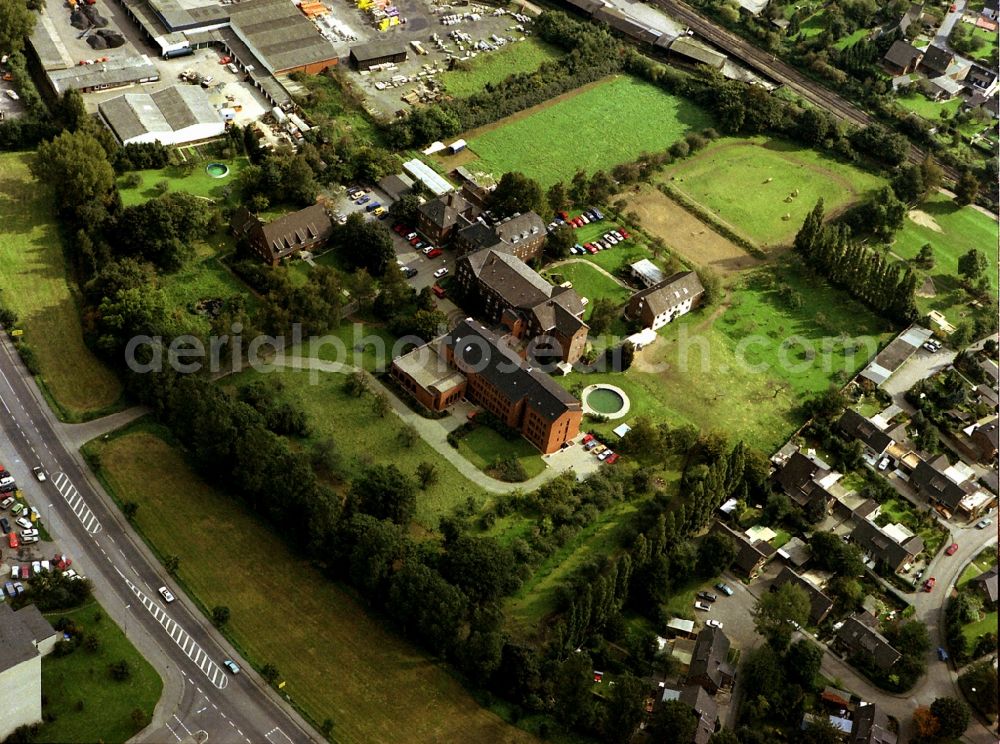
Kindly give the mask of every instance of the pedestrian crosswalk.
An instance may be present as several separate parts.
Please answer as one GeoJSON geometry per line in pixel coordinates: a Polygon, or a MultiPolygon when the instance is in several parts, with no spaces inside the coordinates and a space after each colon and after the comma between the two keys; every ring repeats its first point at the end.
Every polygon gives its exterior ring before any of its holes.
{"type": "Polygon", "coordinates": [[[100,522],[90,509],[76,488],[65,474],[61,472],[53,476],[53,483],[89,534],[95,534],[102,529],[100,522]]]}
{"type": "Polygon", "coordinates": [[[216,664],[192,637],[160,607],[157,602],[146,594],[119,571],[129,588],[156,620],[167,632],[176,645],[198,666],[216,688],[221,689],[225,688],[229,681],[227,675],[220,666],[216,664]]]}

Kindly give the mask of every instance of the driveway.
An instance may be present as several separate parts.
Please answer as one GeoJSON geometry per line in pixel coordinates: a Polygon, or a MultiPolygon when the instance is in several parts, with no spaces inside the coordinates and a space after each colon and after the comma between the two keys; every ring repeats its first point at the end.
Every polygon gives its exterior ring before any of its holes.
{"type": "Polygon", "coordinates": [[[920,347],[881,387],[892,396],[893,401],[905,411],[912,412],[914,408],[906,402],[903,395],[918,382],[942,371],[951,365],[956,355],[955,351],[945,348],[933,353],[920,347]]]}
{"type": "Polygon", "coordinates": [[[956,0],[954,3],[955,10],[947,13],[938,30],[934,40],[934,44],[951,52],[948,42],[948,38],[955,25],[961,18],[964,12],[966,4],[966,0],[956,0]]]}

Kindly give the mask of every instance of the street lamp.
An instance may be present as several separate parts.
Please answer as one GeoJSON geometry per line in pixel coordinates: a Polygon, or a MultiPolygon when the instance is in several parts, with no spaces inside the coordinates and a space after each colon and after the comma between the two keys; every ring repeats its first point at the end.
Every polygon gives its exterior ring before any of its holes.
{"type": "Polygon", "coordinates": [[[131,608],[131,604],[129,603],[125,605],[126,613],[124,620],[124,632],[127,640],[127,626],[128,612],[131,608]]]}

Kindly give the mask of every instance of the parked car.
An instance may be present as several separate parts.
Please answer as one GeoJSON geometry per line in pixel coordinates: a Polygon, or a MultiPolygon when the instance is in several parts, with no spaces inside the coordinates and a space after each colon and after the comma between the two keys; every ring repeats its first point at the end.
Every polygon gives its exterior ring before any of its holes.
{"type": "Polygon", "coordinates": [[[924,582],[923,589],[924,592],[931,592],[934,587],[936,583],[936,577],[930,577],[924,582]]]}
{"type": "Polygon", "coordinates": [[[21,535],[22,541],[29,538],[35,537],[39,537],[39,530],[32,528],[22,530],[21,535]]]}
{"type": "Polygon", "coordinates": [[[418,270],[412,267],[402,267],[401,270],[405,278],[410,279],[417,275],[418,270]]]}
{"type": "Polygon", "coordinates": [[[976,529],[984,529],[992,524],[992,519],[986,518],[976,524],[976,529]]]}
{"type": "Polygon", "coordinates": [[[940,661],[944,662],[948,660],[949,656],[946,650],[942,647],[937,647],[937,655],[940,661]]]}
{"type": "Polygon", "coordinates": [[[595,244],[591,243],[587,243],[585,246],[589,253],[594,254],[598,253],[599,249],[595,244]]]}
{"type": "Polygon", "coordinates": [[[45,472],[41,466],[37,466],[32,469],[32,471],[39,482],[45,482],[47,479],[45,472]]]}
{"type": "Polygon", "coordinates": [[[8,518],[0,518],[0,530],[2,530],[3,534],[7,534],[11,532],[11,527],[8,518]]]}
{"type": "Polygon", "coordinates": [[[604,219],[604,215],[603,214],[599,209],[593,207],[592,211],[595,215],[598,220],[600,220],[604,219]]]}
{"type": "Polygon", "coordinates": [[[370,201],[370,197],[367,195],[363,195],[355,200],[355,205],[362,205],[370,201]]]}
{"type": "Polygon", "coordinates": [[[372,212],[382,206],[379,202],[375,201],[368,204],[365,208],[366,212],[372,212]]]}
{"type": "Polygon", "coordinates": [[[879,462],[877,467],[879,471],[885,471],[889,466],[892,461],[890,457],[886,456],[879,462]]]}
{"type": "Polygon", "coordinates": [[[7,534],[8,540],[8,545],[10,549],[17,549],[20,545],[20,541],[17,534],[14,532],[10,532],[7,534]]]}
{"type": "Polygon", "coordinates": [[[228,671],[234,675],[239,673],[240,669],[238,665],[230,659],[225,659],[223,665],[228,671]]]}
{"type": "Polygon", "coordinates": [[[443,251],[439,248],[434,248],[426,254],[429,259],[433,259],[443,255],[443,251]]]}
{"type": "Polygon", "coordinates": [[[18,517],[15,522],[21,527],[29,530],[32,526],[31,520],[25,517],[18,517]]]}
{"type": "Polygon", "coordinates": [[[695,609],[702,611],[707,611],[706,612],[711,610],[711,605],[697,600],[694,604],[695,609]]]}
{"type": "Polygon", "coordinates": [[[9,581],[4,583],[4,590],[10,598],[14,598],[16,595],[16,591],[13,582],[9,581]]]}
{"type": "Polygon", "coordinates": [[[33,576],[36,576],[40,574],[42,570],[41,562],[36,560],[32,562],[31,567],[33,576]]]}
{"type": "Polygon", "coordinates": [[[598,455],[598,459],[602,461],[606,461],[609,457],[615,454],[612,450],[608,449],[602,452],[598,455]]]}
{"type": "Polygon", "coordinates": [[[421,251],[429,247],[429,244],[422,240],[418,239],[410,242],[416,250],[421,251]]]}
{"type": "Polygon", "coordinates": [[[734,592],[732,588],[727,584],[720,582],[715,584],[715,588],[727,596],[733,596],[734,592]]]}
{"type": "Polygon", "coordinates": [[[15,482],[14,478],[8,472],[4,471],[0,474],[0,487],[13,486],[15,482]]]}
{"type": "Polygon", "coordinates": [[[18,579],[20,576],[20,572],[21,568],[18,564],[11,567],[11,575],[12,579],[18,579]]]}
{"type": "Polygon", "coordinates": [[[174,595],[172,594],[166,586],[163,586],[158,589],[158,593],[159,593],[166,603],[172,603],[175,599],[174,595]]]}
{"type": "Polygon", "coordinates": [[[11,508],[12,513],[16,516],[21,514],[27,507],[19,502],[16,502],[11,508]]]}
{"type": "Polygon", "coordinates": [[[608,449],[606,445],[602,444],[598,444],[596,448],[595,448],[592,453],[599,456],[603,452],[608,449]]]}
{"type": "Polygon", "coordinates": [[[413,241],[419,238],[419,235],[415,232],[411,231],[405,235],[405,238],[409,241],[413,241]]]}
{"type": "Polygon", "coordinates": [[[591,451],[600,444],[597,440],[592,440],[587,442],[583,444],[585,451],[591,451]]]}
{"type": "Polygon", "coordinates": [[[578,219],[579,219],[581,223],[585,225],[590,223],[591,221],[589,217],[585,214],[581,214],[578,219]]]}
{"type": "Polygon", "coordinates": [[[435,250],[435,245],[427,244],[420,248],[421,251],[424,255],[428,255],[431,251],[435,250]]]}
{"type": "Polygon", "coordinates": [[[613,453],[605,459],[605,464],[612,464],[616,462],[619,458],[618,453],[613,453]]]}
{"type": "Polygon", "coordinates": [[[710,620],[706,621],[706,626],[719,629],[723,629],[723,622],[715,619],[710,620]]]}
{"type": "Polygon", "coordinates": [[[10,507],[15,501],[15,497],[11,496],[4,499],[0,502],[0,509],[6,509],[10,507]]]}
{"type": "Polygon", "coordinates": [[[446,294],[446,290],[442,287],[436,284],[431,287],[433,293],[439,298],[445,298],[446,294]]]}
{"type": "Polygon", "coordinates": [[[950,556],[955,554],[959,547],[957,543],[952,543],[945,551],[946,555],[950,556]]]}
{"type": "Polygon", "coordinates": [[[619,231],[623,239],[627,239],[626,240],[630,238],[630,234],[627,230],[623,228],[619,228],[619,231]]]}
{"type": "Polygon", "coordinates": [[[30,544],[35,543],[39,541],[39,537],[36,533],[36,535],[32,535],[24,537],[20,540],[22,544],[30,544]]]}
{"type": "Polygon", "coordinates": [[[706,591],[701,591],[697,593],[696,597],[710,603],[717,601],[718,597],[716,595],[706,591]]]}
{"type": "Polygon", "coordinates": [[[439,279],[447,275],[449,271],[447,267],[443,267],[435,271],[434,271],[432,276],[436,279],[439,279]]]}

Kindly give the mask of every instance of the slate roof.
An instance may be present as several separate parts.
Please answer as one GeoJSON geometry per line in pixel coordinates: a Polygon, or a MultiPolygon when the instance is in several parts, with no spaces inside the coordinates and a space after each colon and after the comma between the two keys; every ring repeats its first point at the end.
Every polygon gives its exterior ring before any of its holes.
{"type": "Polygon", "coordinates": [[[55,631],[34,605],[28,605],[17,611],[13,610],[8,603],[0,603],[0,674],[38,655],[36,644],[54,635],[55,631]]]}
{"type": "Polygon", "coordinates": [[[262,225],[263,234],[269,248],[274,255],[286,255],[300,246],[311,242],[318,237],[322,240],[328,240],[333,234],[333,225],[322,205],[316,204],[286,215],[270,223],[262,225]]]}
{"type": "Polygon", "coordinates": [[[743,571],[745,575],[750,575],[765,561],[777,552],[775,548],[763,540],[752,544],[744,534],[735,531],[717,520],[713,529],[731,538],[737,547],[737,554],[734,565],[743,571]]]}
{"type": "Polygon", "coordinates": [[[860,706],[855,710],[852,729],[847,740],[849,744],[897,744],[897,735],[890,730],[888,717],[875,703],[868,703],[860,706]]]}
{"type": "Polygon", "coordinates": [[[459,219],[471,206],[468,201],[457,192],[451,192],[420,205],[419,210],[424,215],[435,225],[443,229],[449,228],[457,223],[459,219]]]}
{"type": "Polygon", "coordinates": [[[939,468],[943,464],[946,469],[948,465],[946,457],[942,456],[929,463],[923,459],[914,470],[910,482],[917,490],[924,497],[942,504],[952,511],[956,510],[965,495],[964,489],[946,476],[939,468]]]}
{"type": "Polygon", "coordinates": [[[707,744],[716,728],[718,717],[718,709],[715,699],[710,695],[699,685],[687,685],[680,692],[679,700],[691,707],[698,716],[698,724],[693,741],[694,744],[707,744]]]}
{"type": "Polygon", "coordinates": [[[852,409],[846,409],[838,422],[839,428],[847,435],[859,440],[870,449],[881,456],[887,448],[893,444],[893,440],[868,419],[852,409]]]}
{"type": "Polygon", "coordinates": [[[546,226],[543,220],[534,211],[530,211],[510,218],[495,225],[494,229],[498,237],[505,242],[513,244],[545,234],[546,226]]]}
{"type": "Polygon", "coordinates": [[[894,42],[885,55],[883,59],[891,64],[900,68],[907,68],[922,56],[922,52],[912,45],[904,41],[898,40],[894,42]]]}
{"type": "Polygon", "coordinates": [[[520,259],[502,250],[494,249],[488,249],[464,256],[461,260],[467,262],[476,278],[502,296],[511,306],[524,309],[529,309],[549,299],[552,294],[553,286],[520,259]]]}
{"type": "Polygon", "coordinates": [[[894,571],[910,561],[925,548],[922,538],[918,535],[914,535],[901,544],[897,542],[887,535],[874,523],[864,519],[859,522],[851,534],[851,540],[855,542],[861,550],[878,563],[885,563],[894,571]]]}
{"type": "Polygon", "coordinates": [[[444,344],[453,349],[456,366],[465,373],[471,372],[481,376],[511,401],[516,402],[525,399],[528,405],[549,420],[554,420],[568,411],[582,411],[580,402],[546,374],[530,366],[493,332],[480,323],[467,318],[444,337],[444,344]]]}
{"type": "Polygon", "coordinates": [[[704,289],[696,273],[692,271],[676,273],[668,277],[658,284],[634,294],[629,300],[630,304],[640,299],[644,300],[646,305],[654,315],[658,315],[688,299],[694,300],[704,293],[704,289]]]}
{"type": "Polygon", "coordinates": [[[689,668],[688,680],[706,677],[712,681],[716,687],[720,687],[727,683],[733,676],[734,670],[727,660],[730,644],[728,637],[720,629],[705,627],[698,635],[692,655],[692,659],[689,668]]]}
{"type": "Polygon", "coordinates": [[[475,252],[483,249],[496,247],[502,244],[502,242],[494,230],[495,229],[478,220],[466,226],[459,229],[458,235],[461,242],[466,245],[469,252],[475,252]]]}
{"type": "Polygon", "coordinates": [[[934,45],[930,45],[924,52],[923,58],[920,64],[923,68],[939,74],[944,74],[948,69],[953,59],[953,53],[934,45]]]}
{"type": "Polygon", "coordinates": [[[814,461],[797,450],[791,455],[786,463],[775,475],[775,480],[786,494],[799,505],[803,506],[817,498],[822,498],[825,504],[833,497],[815,481],[821,479],[830,472],[814,461]]]}
{"type": "Polygon", "coordinates": [[[973,579],[974,582],[981,583],[986,594],[990,602],[995,603],[1000,599],[1000,587],[998,587],[998,567],[994,566],[973,579]]]}
{"type": "Polygon", "coordinates": [[[815,626],[820,624],[832,609],[834,602],[817,587],[794,572],[789,567],[785,566],[775,580],[774,587],[778,588],[788,583],[798,586],[806,592],[810,601],[810,624],[815,626]]]}
{"type": "Polygon", "coordinates": [[[565,288],[555,287],[554,290],[562,290],[554,293],[553,298],[533,307],[530,312],[539,328],[546,332],[556,331],[567,336],[572,336],[582,327],[586,325],[580,316],[584,310],[579,297],[574,291],[565,288]]]}
{"type": "Polygon", "coordinates": [[[973,441],[979,446],[981,451],[986,452],[991,448],[995,451],[1000,445],[1000,426],[998,426],[998,417],[994,418],[977,427],[972,434],[973,441]]]}
{"type": "Polygon", "coordinates": [[[882,634],[859,620],[857,616],[852,616],[845,621],[843,626],[837,631],[837,638],[848,650],[850,655],[870,656],[878,668],[882,670],[888,669],[898,661],[901,655],[888,641],[882,634]]]}

